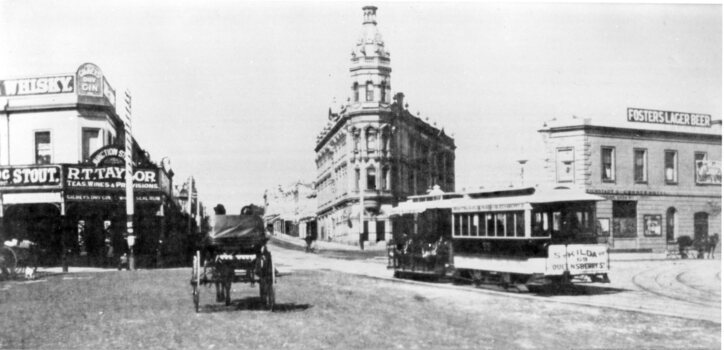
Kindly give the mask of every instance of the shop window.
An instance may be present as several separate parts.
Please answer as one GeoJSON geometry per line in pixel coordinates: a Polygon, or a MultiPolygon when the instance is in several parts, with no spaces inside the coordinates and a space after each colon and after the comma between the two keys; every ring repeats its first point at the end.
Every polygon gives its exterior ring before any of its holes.
{"type": "Polygon", "coordinates": [[[52,154],[51,133],[48,131],[44,131],[40,132],[35,132],[35,164],[50,164],[52,161],[52,154]]]}
{"type": "Polygon", "coordinates": [[[673,184],[677,183],[678,179],[678,168],[677,164],[678,162],[677,151],[671,150],[667,150],[665,153],[665,160],[664,164],[665,172],[665,180],[667,184],[673,184]]]}
{"type": "Polygon", "coordinates": [[[101,140],[101,136],[100,129],[82,128],[82,160],[87,161],[92,153],[102,147],[101,140]]]}
{"type": "Polygon", "coordinates": [[[718,160],[709,160],[707,152],[695,152],[694,159],[695,157],[695,183],[698,185],[721,185],[721,162],[718,160]]]}
{"type": "Polygon", "coordinates": [[[636,215],[637,217],[636,201],[613,201],[613,237],[637,237],[637,224],[636,215]]]}
{"type": "Polygon", "coordinates": [[[557,150],[556,166],[557,182],[574,182],[574,157],[573,148],[563,148],[557,150]]]}
{"type": "Polygon", "coordinates": [[[374,86],[372,82],[368,81],[366,85],[366,101],[370,102],[373,101],[374,95],[374,86]]]}
{"type": "Polygon", "coordinates": [[[373,168],[368,168],[367,171],[367,189],[374,190],[378,189],[377,188],[376,183],[376,170],[373,168]]]}
{"type": "Polygon", "coordinates": [[[602,147],[601,151],[602,173],[602,181],[607,182],[615,182],[615,149],[612,147],[602,147]]]}
{"type": "Polygon", "coordinates": [[[634,181],[638,183],[647,183],[647,149],[634,149],[634,181]]]}

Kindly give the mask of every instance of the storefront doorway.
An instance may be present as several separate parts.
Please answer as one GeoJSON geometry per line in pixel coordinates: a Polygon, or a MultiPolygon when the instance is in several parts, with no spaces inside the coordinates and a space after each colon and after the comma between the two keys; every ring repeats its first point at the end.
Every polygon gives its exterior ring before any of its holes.
{"type": "Polygon", "coordinates": [[[699,212],[694,214],[694,240],[702,240],[708,238],[708,213],[704,212],[699,212]]]}
{"type": "Polygon", "coordinates": [[[671,207],[667,210],[666,215],[666,236],[667,242],[671,242],[675,241],[675,233],[676,213],[676,209],[672,207],[671,207]]]}

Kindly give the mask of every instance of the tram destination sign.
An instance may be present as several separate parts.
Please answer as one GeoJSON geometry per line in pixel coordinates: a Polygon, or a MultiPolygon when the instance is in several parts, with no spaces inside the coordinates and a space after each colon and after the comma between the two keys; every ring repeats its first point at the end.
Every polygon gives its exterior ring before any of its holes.
{"type": "Polygon", "coordinates": [[[570,245],[550,245],[548,248],[548,257],[546,260],[546,273],[552,275],[559,275],[567,271],[572,275],[588,274],[607,273],[609,268],[609,262],[608,249],[606,245],[590,244],[572,244],[570,245]]]}
{"type": "Polygon", "coordinates": [[[667,111],[632,108],[627,108],[627,120],[630,122],[637,122],[653,124],[660,124],[682,126],[705,127],[711,127],[711,115],[703,114],[690,113],[667,111]]]}
{"type": "Polygon", "coordinates": [[[14,188],[57,187],[61,185],[61,168],[57,165],[47,165],[45,166],[8,167],[0,167],[0,189],[14,188]]]}

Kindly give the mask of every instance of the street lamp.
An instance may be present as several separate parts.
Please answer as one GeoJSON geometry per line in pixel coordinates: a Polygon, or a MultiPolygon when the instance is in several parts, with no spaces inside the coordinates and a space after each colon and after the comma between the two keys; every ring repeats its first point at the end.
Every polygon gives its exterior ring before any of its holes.
{"type": "Polygon", "coordinates": [[[520,174],[521,180],[521,186],[525,186],[524,171],[527,160],[525,159],[520,159],[522,160],[518,160],[518,162],[521,166],[520,174]]]}

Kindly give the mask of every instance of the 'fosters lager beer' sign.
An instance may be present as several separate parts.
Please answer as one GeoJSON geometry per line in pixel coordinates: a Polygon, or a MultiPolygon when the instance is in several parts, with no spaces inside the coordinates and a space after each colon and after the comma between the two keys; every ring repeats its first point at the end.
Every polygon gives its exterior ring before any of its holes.
{"type": "Polygon", "coordinates": [[[666,111],[632,108],[628,108],[627,113],[627,120],[631,122],[639,122],[656,124],[677,125],[684,126],[707,127],[711,127],[711,116],[704,114],[687,113],[666,111]]]}

